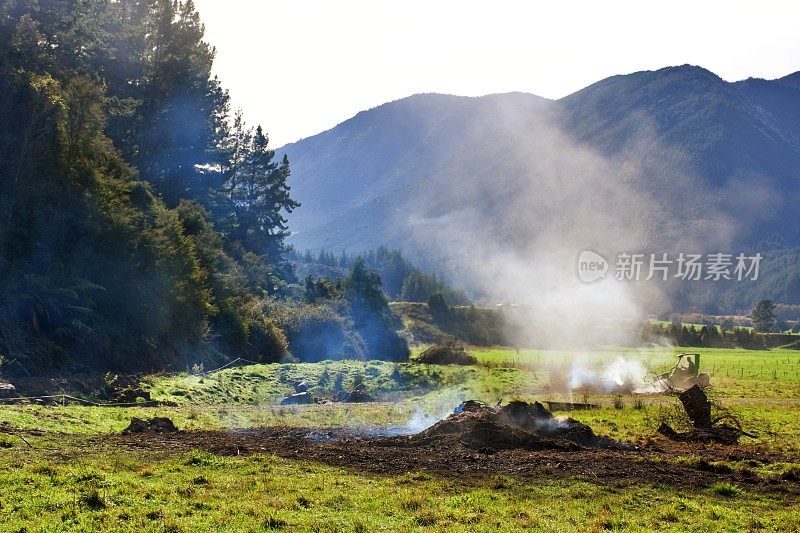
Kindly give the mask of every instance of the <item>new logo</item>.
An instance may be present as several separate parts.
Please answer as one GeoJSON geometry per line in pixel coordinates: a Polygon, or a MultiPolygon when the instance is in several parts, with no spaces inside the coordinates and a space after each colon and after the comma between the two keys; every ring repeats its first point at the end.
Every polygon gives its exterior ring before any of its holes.
{"type": "Polygon", "coordinates": [[[580,280],[585,283],[592,283],[605,277],[609,269],[609,265],[606,259],[602,256],[592,251],[586,250],[579,255],[578,262],[578,276],[580,280]]]}

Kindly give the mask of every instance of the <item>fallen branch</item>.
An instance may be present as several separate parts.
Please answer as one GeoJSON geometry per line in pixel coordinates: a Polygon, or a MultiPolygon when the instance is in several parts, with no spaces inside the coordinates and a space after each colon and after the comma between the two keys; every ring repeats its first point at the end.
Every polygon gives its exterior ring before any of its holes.
{"type": "Polygon", "coordinates": [[[671,440],[679,442],[714,442],[724,444],[736,444],[740,437],[744,435],[754,437],[754,435],[746,433],[739,429],[725,425],[708,428],[696,429],[681,433],[675,431],[672,427],[663,422],[656,431],[671,440]]]}

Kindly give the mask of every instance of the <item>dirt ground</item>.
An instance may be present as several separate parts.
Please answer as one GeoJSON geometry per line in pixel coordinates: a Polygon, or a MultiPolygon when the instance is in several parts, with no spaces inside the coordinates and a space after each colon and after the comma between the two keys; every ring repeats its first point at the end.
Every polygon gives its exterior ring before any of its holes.
{"type": "Polygon", "coordinates": [[[232,431],[201,431],[104,436],[97,445],[110,445],[142,450],[178,452],[193,450],[203,450],[222,455],[273,454],[282,458],[313,461],[358,471],[391,475],[420,471],[462,479],[478,479],[501,475],[524,479],[549,478],[574,478],[594,482],[624,485],[643,483],[695,489],[707,487],[718,481],[730,481],[753,486],[764,485],[764,489],[781,491],[794,496],[800,495],[800,486],[797,482],[763,478],[747,471],[739,472],[716,468],[711,461],[750,461],[751,466],[788,460],[784,457],[765,455],[745,446],[694,446],[681,443],[661,443],[632,451],[626,451],[580,447],[571,451],[513,449],[487,453],[474,450],[457,443],[432,440],[422,443],[415,441],[413,436],[381,437],[354,434],[352,430],[325,431],[291,428],[270,428],[232,431]],[[680,455],[706,459],[695,466],[668,461],[680,455]]]}

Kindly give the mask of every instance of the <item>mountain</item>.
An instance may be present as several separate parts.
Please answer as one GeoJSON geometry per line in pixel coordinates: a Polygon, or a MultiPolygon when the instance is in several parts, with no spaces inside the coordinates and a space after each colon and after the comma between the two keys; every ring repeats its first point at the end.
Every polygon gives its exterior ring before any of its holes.
{"type": "Polygon", "coordinates": [[[383,244],[402,241],[402,230],[395,225],[397,198],[405,198],[422,188],[431,173],[449,164],[462,153],[498,135],[503,129],[515,127],[524,117],[542,110],[548,100],[529,94],[513,93],[472,98],[435,94],[420,94],[362,112],[332,129],[277,150],[288,154],[291,162],[293,194],[302,201],[302,207],[290,217],[294,243],[300,249],[363,250],[383,244]]]}
{"type": "Polygon", "coordinates": [[[473,98],[433,94],[416,95],[365,111],[327,131],[282,148],[292,163],[291,191],[303,205],[291,215],[292,243],[298,248],[362,250],[382,244],[399,247],[411,257],[447,270],[447,262],[472,260],[457,250],[469,248],[484,255],[497,254],[497,246],[486,246],[487,241],[508,243],[513,249],[544,250],[557,241],[613,249],[642,249],[751,250],[770,242],[780,242],[783,248],[800,247],[800,218],[796,207],[800,181],[800,72],[775,80],[749,79],[731,84],[704,68],[687,65],[610,77],[556,101],[518,92],[473,98]]]}
{"type": "Polygon", "coordinates": [[[743,173],[754,173],[777,178],[780,182],[795,176],[800,165],[798,110],[800,106],[800,93],[797,88],[783,82],[751,79],[740,83],[728,83],[707,70],[697,67],[684,66],[609,78],[565,98],[560,102],[568,115],[567,128],[575,134],[577,139],[599,146],[609,152],[622,150],[630,143],[644,117],[647,125],[652,126],[659,141],[685,154],[704,178],[716,185],[743,173]]]}

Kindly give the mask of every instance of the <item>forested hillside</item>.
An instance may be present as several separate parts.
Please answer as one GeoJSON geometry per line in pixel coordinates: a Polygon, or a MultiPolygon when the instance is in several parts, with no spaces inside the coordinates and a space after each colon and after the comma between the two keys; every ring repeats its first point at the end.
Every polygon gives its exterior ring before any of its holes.
{"type": "MultiPolygon", "coordinates": [[[[288,284],[297,281],[286,258],[287,214],[298,207],[288,188],[289,160],[275,157],[263,128],[248,126],[240,113],[231,120],[230,100],[220,81],[210,75],[215,51],[203,38],[204,28],[191,0],[88,0],[80,2],[9,0],[0,3],[0,212],[0,358],[8,372],[28,373],[63,367],[80,370],[180,369],[196,362],[218,362],[234,356],[271,362],[292,351],[292,327],[320,313],[320,306],[299,307],[280,300],[288,284]]],[[[360,355],[377,345],[362,337],[386,333],[392,338],[385,298],[373,294],[380,283],[365,272],[354,272],[331,319],[360,355]]],[[[401,357],[408,352],[403,344],[382,356],[401,357]]]]}

